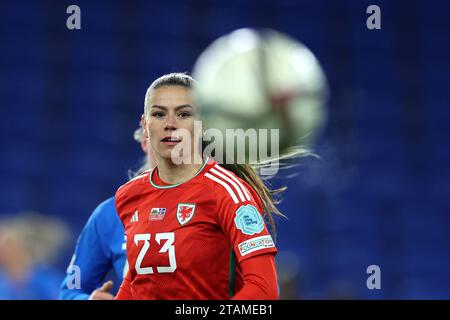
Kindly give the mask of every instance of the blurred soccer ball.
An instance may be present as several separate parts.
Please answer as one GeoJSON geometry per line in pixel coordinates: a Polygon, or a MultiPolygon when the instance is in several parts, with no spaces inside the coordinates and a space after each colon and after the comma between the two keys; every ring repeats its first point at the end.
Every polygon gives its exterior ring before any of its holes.
{"type": "Polygon", "coordinates": [[[279,129],[280,141],[280,152],[295,145],[310,145],[322,127],[325,117],[325,104],[327,96],[327,85],[325,76],[317,60],[311,51],[302,44],[283,34],[272,30],[239,29],[214,41],[199,57],[194,67],[193,75],[201,85],[194,92],[201,111],[204,128],[216,128],[225,133],[225,129],[279,129]]]}

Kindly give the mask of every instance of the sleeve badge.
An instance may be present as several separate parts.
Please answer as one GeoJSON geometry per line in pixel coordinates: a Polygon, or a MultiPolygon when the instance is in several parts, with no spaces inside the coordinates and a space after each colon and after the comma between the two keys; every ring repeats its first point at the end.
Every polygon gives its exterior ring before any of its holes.
{"type": "Polygon", "coordinates": [[[234,221],[237,228],[247,235],[253,235],[261,232],[264,228],[264,222],[261,215],[258,211],[256,207],[252,205],[243,205],[237,209],[236,214],[234,221]]]}

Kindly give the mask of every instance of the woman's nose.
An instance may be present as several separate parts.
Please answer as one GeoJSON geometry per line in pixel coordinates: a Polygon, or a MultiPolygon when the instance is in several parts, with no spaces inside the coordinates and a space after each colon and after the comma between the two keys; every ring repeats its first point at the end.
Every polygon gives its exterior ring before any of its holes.
{"type": "Polygon", "coordinates": [[[166,129],[176,129],[176,115],[170,115],[170,114],[167,116],[166,129]]]}

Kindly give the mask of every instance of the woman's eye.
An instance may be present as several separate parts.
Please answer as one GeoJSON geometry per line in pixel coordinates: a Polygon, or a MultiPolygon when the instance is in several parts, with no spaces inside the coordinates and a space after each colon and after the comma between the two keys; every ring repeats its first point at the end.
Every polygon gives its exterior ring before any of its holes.
{"type": "Polygon", "coordinates": [[[191,116],[191,113],[189,112],[180,112],[179,115],[180,118],[186,118],[191,116]]]}
{"type": "Polygon", "coordinates": [[[152,115],[152,117],[160,118],[164,116],[164,113],[162,112],[153,112],[152,115]]]}

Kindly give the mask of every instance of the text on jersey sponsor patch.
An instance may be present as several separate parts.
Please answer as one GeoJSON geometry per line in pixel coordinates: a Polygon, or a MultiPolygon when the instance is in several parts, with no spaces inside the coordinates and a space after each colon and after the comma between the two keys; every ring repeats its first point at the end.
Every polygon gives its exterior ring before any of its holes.
{"type": "Polygon", "coordinates": [[[274,247],[274,243],[271,236],[269,235],[265,235],[267,236],[261,236],[247,240],[238,244],[238,248],[241,255],[241,256],[245,256],[245,255],[261,249],[270,248],[274,247]]]}
{"type": "Polygon", "coordinates": [[[166,212],[166,208],[152,208],[150,212],[149,219],[150,220],[157,221],[162,220],[165,216],[166,212]]]}

